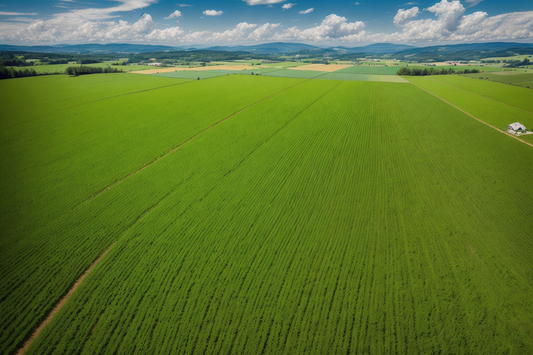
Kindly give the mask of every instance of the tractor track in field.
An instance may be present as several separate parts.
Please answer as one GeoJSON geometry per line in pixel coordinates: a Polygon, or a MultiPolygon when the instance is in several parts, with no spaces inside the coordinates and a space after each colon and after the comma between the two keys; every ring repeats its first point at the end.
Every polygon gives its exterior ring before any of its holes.
{"type": "Polygon", "coordinates": [[[62,309],[65,304],[79,287],[83,281],[100,262],[107,254],[112,248],[116,243],[112,243],[109,247],[102,252],[98,257],[84,272],[74,283],[70,288],[68,292],[63,296],[48,315],[39,325],[33,332],[29,338],[25,341],[23,346],[17,351],[16,355],[21,355],[25,354],[33,342],[39,335],[42,331],[52,320],[57,313],[62,309]]]}
{"type": "Polygon", "coordinates": [[[498,131],[523,143],[532,147],[533,147],[533,144],[522,140],[515,136],[503,131],[496,127],[491,125],[484,121],[476,117],[455,105],[451,103],[431,92],[423,88],[422,87],[411,82],[411,84],[428,93],[432,95],[441,100],[447,104],[455,108],[471,117],[480,122],[498,131]]]}
{"type": "Polygon", "coordinates": [[[521,110],[527,113],[532,114],[533,114],[533,112],[526,110],[522,108],[511,105],[484,95],[477,93],[474,92],[448,83],[440,81],[437,79],[431,78],[427,78],[430,80],[447,85],[457,89],[459,89],[467,92],[493,101],[516,109],[521,110]]]}
{"type": "Polygon", "coordinates": [[[90,200],[99,196],[110,189],[135,175],[156,163],[194,140],[205,133],[228,120],[241,113],[271,98],[287,90],[310,80],[312,79],[308,79],[294,85],[288,87],[270,95],[242,109],[231,115],[215,123],[201,131],[194,136],[160,156],[151,162],[142,167],[136,171],[118,180],[112,184],[106,187],[88,199],[90,200]]]}

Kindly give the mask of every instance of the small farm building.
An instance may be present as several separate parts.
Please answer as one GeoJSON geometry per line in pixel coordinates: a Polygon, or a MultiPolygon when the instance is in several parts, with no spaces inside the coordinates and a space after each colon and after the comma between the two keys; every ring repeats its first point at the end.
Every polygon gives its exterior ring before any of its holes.
{"type": "Polygon", "coordinates": [[[526,127],[518,122],[516,122],[509,125],[508,124],[508,129],[511,130],[515,131],[522,130],[526,130],[526,127]]]}

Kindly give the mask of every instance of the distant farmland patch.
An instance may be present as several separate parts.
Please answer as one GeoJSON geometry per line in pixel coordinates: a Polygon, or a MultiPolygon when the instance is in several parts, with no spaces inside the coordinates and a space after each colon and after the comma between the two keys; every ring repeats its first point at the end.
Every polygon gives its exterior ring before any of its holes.
{"type": "Polygon", "coordinates": [[[332,72],[334,73],[329,73],[316,77],[316,79],[338,80],[347,81],[370,81],[387,82],[408,83],[408,81],[401,76],[393,75],[386,75],[364,74],[357,74],[338,72],[332,72]]]}
{"type": "Polygon", "coordinates": [[[307,65],[289,68],[287,69],[292,70],[307,70],[314,71],[329,72],[333,72],[347,68],[351,67],[351,65],[347,65],[327,64],[329,65],[323,64],[311,64],[307,65]]]}
{"type": "Polygon", "coordinates": [[[466,74],[466,77],[492,81],[502,83],[515,85],[525,87],[530,86],[528,87],[533,88],[533,73],[529,73],[513,71],[508,72],[494,73],[466,74]]]}
{"type": "Polygon", "coordinates": [[[359,74],[382,75],[396,75],[399,68],[397,67],[374,66],[364,65],[357,65],[342,69],[337,72],[339,73],[359,74]]]}

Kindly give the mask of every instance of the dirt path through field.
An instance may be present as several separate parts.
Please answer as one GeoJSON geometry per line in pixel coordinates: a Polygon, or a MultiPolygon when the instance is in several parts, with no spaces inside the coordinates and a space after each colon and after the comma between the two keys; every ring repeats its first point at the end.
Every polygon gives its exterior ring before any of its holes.
{"type": "Polygon", "coordinates": [[[517,137],[506,132],[501,130],[498,128],[487,123],[467,112],[455,105],[447,101],[433,93],[411,82],[411,84],[428,93],[434,96],[443,101],[449,105],[455,108],[471,117],[480,122],[498,131],[523,143],[532,147],[533,147],[533,144],[527,142],[522,140],[517,137]]]}
{"type": "Polygon", "coordinates": [[[473,92],[463,88],[441,81],[435,78],[427,78],[430,80],[447,85],[452,87],[458,89],[465,91],[469,93],[477,95],[488,99],[511,107],[521,110],[528,113],[533,114],[533,112],[514,106],[497,100],[478,93],[473,92]]]}
{"type": "Polygon", "coordinates": [[[64,295],[45,319],[35,330],[30,337],[24,344],[22,348],[17,352],[17,355],[25,354],[32,343],[38,336],[45,327],[51,322],[54,317],[62,308],[68,300],[74,293],[78,288],[84,280],[96,266],[107,254],[116,243],[113,243],[103,252],[100,255],[89,267],[75,282],[71,287],[66,295],[64,295]]]}

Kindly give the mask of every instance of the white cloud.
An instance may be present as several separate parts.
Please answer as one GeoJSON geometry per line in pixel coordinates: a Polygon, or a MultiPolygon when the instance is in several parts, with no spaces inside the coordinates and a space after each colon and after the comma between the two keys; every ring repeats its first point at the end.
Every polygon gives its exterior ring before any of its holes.
{"type": "Polygon", "coordinates": [[[186,4],[178,4],[178,7],[191,7],[194,5],[186,4]]]}
{"type": "Polygon", "coordinates": [[[203,13],[204,15],[209,16],[219,16],[223,14],[223,11],[209,10],[205,10],[203,13]]]}
{"type": "Polygon", "coordinates": [[[469,8],[473,7],[477,5],[483,1],[485,0],[466,0],[466,2],[470,4],[467,8],[469,8]]]}
{"type": "MultiPolygon", "coordinates": [[[[458,1],[443,0],[423,10],[433,14],[433,18],[423,19],[416,19],[422,12],[416,7],[409,9],[399,9],[393,20],[398,29],[395,33],[369,33],[365,31],[365,23],[358,21],[350,22],[344,17],[333,14],[329,15],[320,23],[308,28],[296,26],[287,28],[278,23],[255,24],[243,22],[238,24],[233,28],[219,31],[208,31],[186,32],[183,28],[156,24],[150,15],[145,13],[135,23],[116,19],[115,12],[141,8],[155,2],[155,0],[121,0],[118,6],[101,9],[80,9],[62,13],[48,20],[34,20],[30,17],[11,18],[7,21],[0,21],[0,43],[47,43],[136,42],[167,43],[175,45],[179,43],[213,43],[236,42],[245,44],[249,42],[287,41],[326,42],[403,42],[432,41],[436,42],[457,41],[461,42],[478,41],[533,40],[533,11],[509,13],[493,16],[481,11],[466,15],[464,6],[458,1]]],[[[168,18],[179,18],[178,13],[174,12],[168,18]]],[[[218,14],[222,11],[207,10],[218,14]]]]}
{"type": "Polygon", "coordinates": [[[400,8],[394,18],[394,24],[399,27],[404,25],[406,22],[412,18],[416,17],[419,13],[419,9],[418,7],[414,7],[412,8],[407,10],[401,9],[400,8]]]}
{"type": "Polygon", "coordinates": [[[37,13],[28,13],[10,12],[0,11],[0,15],[7,16],[34,16],[39,14],[37,13]]]}
{"type": "Polygon", "coordinates": [[[395,41],[477,41],[520,39],[533,39],[533,12],[522,12],[503,14],[491,17],[485,12],[475,12],[469,15],[464,15],[466,8],[458,1],[442,0],[425,10],[434,14],[437,19],[411,20],[420,13],[416,7],[408,10],[399,9],[394,19],[394,24],[402,29],[403,31],[390,34],[376,34],[368,37],[368,40],[395,41]]]}
{"type": "Polygon", "coordinates": [[[176,10],[167,17],[163,18],[166,19],[176,19],[182,16],[182,13],[178,10],[176,10]]]}
{"type": "Polygon", "coordinates": [[[88,20],[100,20],[118,17],[120,17],[112,14],[116,12],[127,12],[145,8],[158,1],[156,0],[118,0],[121,4],[116,6],[105,8],[90,8],[71,10],[67,12],[55,14],[54,16],[60,21],[77,23],[88,20]]]}
{"type": "Polygon", "coordinates": [[[254,5],[265,5],[274,4],[286,1],[287,0],[242,0],[245,2],[249,5],[253,6],[254,5]]]}
{"type": "Polygon", "coordinates": [[[362,5],[358,2],[355,2],[354,5],[362,5]]]}
{"type": "Polygon", "coordinates": [[[314,8],[310,8],[306,10],[304,10],[299,12],[299,14],[306,14],[310,13],[314,11],[314,8]]]}
{"type": "Polygon", "coordinates": [[[318,41],[333,40],[345,41],[360,38],[364,35],[365,24],[360,21],[348,23],[346,18],[331,14],[324,19],[320,25],[303,30],[301,30],[296,27],[286,29],[282,34],[279,35],[274,39],[283,40],[318,41]]]}
{"type": "Polygon", "coordinates": [[[298,4],[295,3],[289,3],[282,5],[282,9],[285,10],[291,9],[294,6],[298,4]]]}

